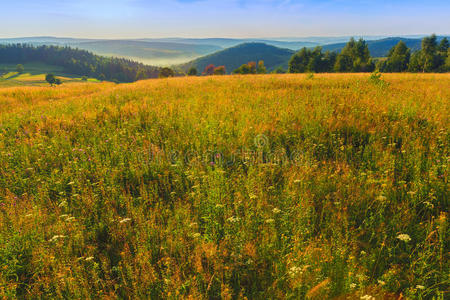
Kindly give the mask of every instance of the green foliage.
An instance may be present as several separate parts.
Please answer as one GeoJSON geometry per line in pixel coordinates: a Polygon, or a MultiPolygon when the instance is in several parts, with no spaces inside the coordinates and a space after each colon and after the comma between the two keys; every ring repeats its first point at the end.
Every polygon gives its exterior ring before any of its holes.
{"type": "Polygon", "coordinates": [[[266,74],[267,72],[267,68],[266,68],[263,60],[261,60],[258,62],[258,66],[256,72],[259,74],[266,74]]]}
{"type": "Polygon", "coordinates": [[[225,66],[217,66],[219,67],[215,67],[213,73],[213,75],[225,75],[226,73],[226,71],[225,66]]]}
{"type": "Polygon", "coordinates": [[[196,76],[198,75],[198,71],[197,68],[193,67],[191,67],[188,71],[188,76],[196,76]]]}
{"type": "Polygon", "coordinates": [[[425,37],[422,41],[422,49],[414,53],[411,57],[411,61],[408,70],[411,72],[446,72],[450,70],[447,67],[446,62],[448,55],[448,41],[445,37],[438,46],[436,34],[435,36],[434,34],[429,37],[425,37]]]}
{"type": "Polygon", "coordinates": [[[22,74],[24,71],[24,66],[22,64],[18,64],[16,67],[16,71],[20,74],[22,74]]]}
{"type": "Polygon", "coordinates": [[[249,62],[246,64],[244,64],[237,69],[233,71],[233,74],[243,74],[241,75],[250,74],[257,74],[258,70],[256,63],[257,62],[249,62]]]}
{"type": "Polygon", "coordinates": [[[410,50],[402,40],[397,45],[390,50],[387,59],[378,69],[382,72],[402,72],[407,71],[411,55],[410,50]]]}
{"type": "Polygon", "coordinates": [[[88,77],[86,76],[82,76],[81,79],[83,81],[87,81],[88,79],[88,77]]]}
{"type": "Polygon", "coordinates": [[[46,75],[45,79],[51,86],[56,83],[56,79],[54,75],[50,73],[46,75]]]}
{"type": "Polygon", "coordinates": [[[310,72],[314,73],[331,72],[333,71],[333,67],[335,63],[336,58],[336,54],[328,51],[322,54],[322,47],[317,47],[313,50],[305,48],[301,49],[300,51],[293,55],[289,63],[289,73],[301,73],[310,72]]]}
{"type": "Polygon", "coordinates": [[[158,77],[160,78],[164,78],[173,77],[175,76],[175,73],[173,69],[166,67],[165,67],[161,69],[158,77]]]}
{"type": "Polygon", "coordinates": [[[286,70],[282,67],[280,66],[276,68],[272,73],[277,74],[282,74],[286,73],[286,70]]]}
{"type": "Polygon", "coordinates": [[[352,37],[337,57],[336,63],[334,68],[336,72],[369,72],[373,71],[375,67],[373,62],[371,59],[370,54],[367,43],[362,39],[355,41],[352,37]]]}

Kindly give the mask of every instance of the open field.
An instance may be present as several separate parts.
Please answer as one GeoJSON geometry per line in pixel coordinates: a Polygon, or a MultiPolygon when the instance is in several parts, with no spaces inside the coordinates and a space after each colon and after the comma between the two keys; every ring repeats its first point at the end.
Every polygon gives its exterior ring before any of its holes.
{"type": "Polygon", "coordinates": [[[370,74],[324,74],[320,75],[268,75],[177,78],[141,81],[132,84],[78,83],[56,87],[0,87],[0,298],[61,298],[244,299],[361,299],[382,298],[444,299],[449,297],[449,210],[450,74],[393,74],[370,79],[370,74]]]}
{"type": "MultiPolygon", "coordinates": [[[[48,84],[45,80],[46,74],[51,73],[61,79],[63,83],[67,83],[82,82],[80,76],[73,75],[65,73],[61,67],[49,65],[41,63],[29,63],[24,65],[25,71],[20,75],[16,70],[17,64],[0,64],[0,87],[30,86],[47,86],[48,84]]],[[[99,82],[95,79],[88,78],[88,81],[93,82],[99,82]]]]}

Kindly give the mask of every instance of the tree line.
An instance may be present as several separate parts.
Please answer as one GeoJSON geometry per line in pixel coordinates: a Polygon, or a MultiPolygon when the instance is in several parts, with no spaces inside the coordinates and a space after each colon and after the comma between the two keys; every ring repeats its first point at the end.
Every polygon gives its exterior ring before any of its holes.
{"type": "Polygon", "coordinates": [[[9,44],[7,45],[0,45],[0,63],[26,63],[39,61],[44,63],[63,67],[65,72],[76,75],[92,77],[100,80],[104,80],[120,82],[131,82],[142,79],[153,78],[157,78],[160,73],[160,68],[146,65],[126,59],[99,56],[87,51],[68,47],[50,46],[35,46],[24,44],[9,44]]]}
{"type": "Polygon", "coordinates": [[[304,48],[293,55],[289,62],[289,73],[301,73],[310,72],[314,73],[331,72],[371,72],[375,70],[382,72],[450,72],[450,55],[449,42],[446,37],[438,43],[436,35],[431,36],[423,38],[421,48],[422,49],[413,53],[402,40],[389,51],[387,58],[381,59],[375,59],[371,58],[367,43],[362,38],[357,41],[353,38],[347,43],[340,53],[326,51],[324,54],[320,46],[313,49],[304,48]]]}

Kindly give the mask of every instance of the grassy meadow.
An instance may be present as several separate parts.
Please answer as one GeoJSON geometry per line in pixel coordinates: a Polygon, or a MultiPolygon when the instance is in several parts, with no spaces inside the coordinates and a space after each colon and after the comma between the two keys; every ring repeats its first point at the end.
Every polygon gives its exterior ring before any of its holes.
{"type": "MultiPolygon", "coordinates": [[[[35,62],[37,63],[30,63],[24,64],[24,72],[19,74],[16,70],[17,64],[0,64],[0,88],[5,87],[30,86],[47,86],[48,84],[45,79],[46,74],[51,73],[60,78],[64,84],[82,82],[82,78],[80,76],[68,74],[64,71],[62,67],[35,62]]],[[[92,78],[88,78],[88,82],[98,82],[98,80],[92,78]]]]}
{"type": "Polygon", "coordinates": [[[0,298],[62,299],[448,299],[450,283],[449,260],[449,212],[450,74],[387,74],[380,77],[368,74],[322,74],[318,75],[269,75],[190,77],[140,81],[132,84],[94,83],[75,83],[54,87],[0,87],[0,298]]]}

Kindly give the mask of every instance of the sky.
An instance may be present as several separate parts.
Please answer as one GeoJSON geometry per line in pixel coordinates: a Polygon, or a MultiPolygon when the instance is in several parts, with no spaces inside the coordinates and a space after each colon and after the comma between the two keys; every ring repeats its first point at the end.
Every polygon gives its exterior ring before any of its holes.
{"type": "Polygon", "coordinates": [[[95,0],[0,0],[0,38],[15,37],[46,36],[97,38],[147,38],[170,37],[239,37],[243,38],[329,36],[407,35],[418,34],[450,34],[450,0],[389,0],[278,0],[95,0]]]}

